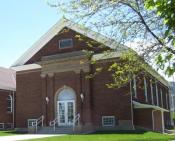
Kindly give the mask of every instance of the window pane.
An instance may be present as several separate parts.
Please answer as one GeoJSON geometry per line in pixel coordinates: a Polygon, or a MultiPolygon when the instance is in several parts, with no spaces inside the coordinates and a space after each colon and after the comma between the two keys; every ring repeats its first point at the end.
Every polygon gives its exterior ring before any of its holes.
{"type": "Polygon", "coordinates": [[[102,119],[102,125],[105,126],[111,126],[111,127],[115,126],[115,117],[113,116],[103,116],[102,119]]]}
{"type": "Polygon", "coordinates": [[[7,98],[7,112],[12,112],[12,97],[9,95],[7,98]]]}
{"type": "Polygon", "coordinates": [[[60,40],[59,43],[59,48],[65,48],[72,47],[73,46],[73,42],[72,39],[63,39],[65,40],[60,40]]]}

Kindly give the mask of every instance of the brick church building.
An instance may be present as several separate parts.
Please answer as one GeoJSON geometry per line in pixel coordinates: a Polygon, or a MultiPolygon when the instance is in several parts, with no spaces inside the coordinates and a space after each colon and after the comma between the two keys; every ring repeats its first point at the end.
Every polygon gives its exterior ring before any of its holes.
{"type": "Polygon", "coordinates": [[[111,62],[117,61],[120,56],[120,52],[129,48],[122,46],[111,40],[101,35],[68,20],[62,19],[56,24],[44,35],[21,57],[13,64],[12,69],[16,71],[15,119],[15,128],[18,130],[25,130],[35,128],[38,132],[43,130],[45,128],[47,133],[50,130],[58,131],[65,130],[66,127],[76,132],[91,132],[99,130],[133,130],[139,128],[163,132],[165,128],[169,126],[170,122],[169,103],[169,93],[168,82],[155,71],[151,67],[146,69],[147,74],[142,80],[143,89],[137,86],[138,82],[137,77],[133,78],[132,82],[118,89],[108,89],[105,84],[112,81],[111,73],[107,69],[111,62]],[[107,56],[103,56],[102,48],[98,48],[99,44],[103,44],[107,48],[113,48],[116,46],[120,46],[120,50],[113,52],[112,50],[107,56]],[[87,74],[94,73],[98,65],[104,68],[101,73],[100,73],[91,79],[86,79],[87,74]],[[90,64],[88,55],[82,50],[91,50],[94,52],[92,57],[96,59],[97,64],[90,64]],[[92,48],[88,46],[87,40],[96,42],[92,48]],[[76,37],[77,34],[84,37],[81,41],[76,37]]]}
{"type": "Polygon", "coordinates": [[[5,129],[12,129],[14,127],[15,119],[14,99],[15,99],[16,84],[15,71],[13,70],[0,67],[0,129],[4,130],[5,129]]]}

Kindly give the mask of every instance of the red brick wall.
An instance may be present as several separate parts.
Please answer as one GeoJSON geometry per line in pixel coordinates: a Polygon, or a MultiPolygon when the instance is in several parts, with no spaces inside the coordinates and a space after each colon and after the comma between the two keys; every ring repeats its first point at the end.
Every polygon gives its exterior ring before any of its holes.
{"type": "Polygon", "coordinates": [[[131,120],[131,100],[129,84],[127,84],[124,86],[118,89],[110,89],[105,85],[113,81],[112,80],[111,73],[110,73],[107,71],[108,67],[109,64],[100,64],[103,65],[103,71],[97,75],[91,80],[92,84],[92,91],[93,115],[93,119],[94,125],[98,126],[102,124],[102,116],[115,116],[117,120],[131,120]]]}
{"type": "Polygon", "coordinates": [[[64,32],[60,33],[51,39],[45,46],[30,59],[26,64],[29,64],[40,61],[43,56],[55,55],[56,54],[70,52],[82,50],[92,50],[96,52],[100,52],[105,49],[97,47],[101,45],[98,43],[97,43],[91,39],[93,46],[94,47],[90,47],[86,44],[91,43],[86,41],[90,41],[90,39],[86,37],[83,36],[82,39],[84,40],[78,40],[80,39],[76,38],[76,35],[78,35],[75,31],[71,30],[67,31],[69,32],[64,32]],[[73,47],[71,48],[60,49],[59,46],[59,40],[63,39],[67,39],[68,38],[72,38],[73,40],[73,47]]]}
{"type": "Polygon", "coordinates": [[[147,129],[151,129],[152,131],[152,109],[134,109],[134,125],[141,127],[143,127],[147,129]]]}
{"type": "Polygon", "coordinates": [[[42,105],[41,98],[41,84],[40,71],[35,71],[37,72],[32,72],[20,74],[17,73],[16,81],[17,85],[16,102],[16,127],[18,128],[27,127],[27,120],[31,118],[38,118],[42,113],[41,109],[42,105]]]}
{"type": "Polygon", "coordinates": [[[12,95],[12,93],[13,92],[9,91],[0,90],[0,114],[1,112],[0,117],[0,123],[13,123],[13,113],[11,113],[7,112],[7,98],[9,94],[12,95]]]}
{"type": "Polygon", "coordinates": [[[51,107],[49,108],[48,109],[48,121],[50,121],[54,119],[55,119],[55,106],[56,106],[54,102],[54,101],[56,97],[54,96],[58,93],[57,92],[59,89],[64,87],[64,85],[69,87],[73,89],[75,91],[76,97],[76,109],[77,113],[79,112],[80,108],[80,91],[79,84],[80,86],[79,74],[77,74],[74,72],[65,72],[63,73],[56,73],[53,77],[52,79],[53,83],[53,93],[47,93],[47,95],[50,99],[50,101],[48,107],[51,107]]]}
{"type": "Polygon", "coordinates": [[[47,123],[55,118],[55,105],[54,101],[56,92],[65,85],[72,88],[75,92],[77,96],[76,103],[76,111],[81,114],[81,124],[85,124],[88,122],[93,122],[94,125],[101,126],[101,122],[102,116],[108,116],[112,115],[116,116],[117,120],[131,120],[131,105],[129,89],[129,85],[119,89],[108,89],[105,84],[111,81],[110,73],[106,72],[101,73],[92,80],[85,79],[85,73],[82,74],[82,81],[80,78],[80,73],[70,72],[56,73],[52,76],[45,76],[47,77],[41,80],[40,71],[35,72],[29,72],[25,73],[17,74],[17,78],[16,113],[16,122],[17,128],[27,127],[27,119],[32,118],[37,118],[43,114],[42,108],[45,103],[45,99],[42,99],[42,81],[46,81],[46,95],[50,100],[47,106],[47,117],[44,117],[47,119],[47,123]],[[80,93],[83,93],[85,97],[83,103],[80,98],[80,93]],[[92,116],[90,115],[92,111],[92,116]]]}
{"type": "Polygon", "coordinates": [[[157,131],[162,132],[162,123],[161,112],[159,111],[155,111],[154,114],[154,131],[157,131]]]}

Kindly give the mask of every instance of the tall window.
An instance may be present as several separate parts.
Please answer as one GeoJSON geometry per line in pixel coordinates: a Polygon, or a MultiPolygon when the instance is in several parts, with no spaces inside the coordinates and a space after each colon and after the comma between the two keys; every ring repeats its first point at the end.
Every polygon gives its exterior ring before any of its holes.
{"type": "Polygon", "coordinates": [[[148,102],[147,89],[147,82],[145,76],[144,79],[144,91],[146,102],[148,102]]]}
{"type": "Polygon", "coordinates": [[[137,98],[137,94],[136,81],[135,75],[134,75],[132,80],[130,82],[130,90],[132,95],[136,98],[137,98]]]}
{"type": "Polygon", "coordinates": [[[168,109],[169,108],[168,103],[168,94],[166,92],[166,108],[168,109]]]}
{"type": "Polygon", "coordinates": [[[163,108],[163,93],[161,88],[160,92],[161,96],[161,105],[163,108]]]}
{"type": "Polygon", "coordinates": [[[153,83],[151,79],[150,83],[151,91],[151,95],[152,105],[154,105],[154,101],[153,92],[153,83]]]}
{"type": "Polygon", "coordinates": [[[8,95],[7,100],[7,112],[12,112],[13,110],[13,99],[11,95],[8,95]]]}
{"type": "Polygon", "coordinates": [[[156,94],[157,102],[157,106],[159,106],[159,101],[158,90],[158,86],[157,82],[155,82],[156,86],[156,94]]]}

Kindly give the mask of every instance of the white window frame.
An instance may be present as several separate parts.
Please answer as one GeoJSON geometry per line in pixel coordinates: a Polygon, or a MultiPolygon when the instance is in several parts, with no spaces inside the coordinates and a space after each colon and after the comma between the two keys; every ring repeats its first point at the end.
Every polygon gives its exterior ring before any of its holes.
{"type": "Polygon", "coordinates": [[[0,123],[0,130],[5,129],[5,124],[4,123],[0,123]]]}
{"type": "Polygon", "coordinates": [[[147,84],[145,76],[144,79],[144,91],[146,102],[148,102],[147,87],[147,84]]]}
{"type": "Polygon", "coordinates": [[[116,125],[115,120],[115,116],[102,116],[102,126],[105,127],[115,127],[115,123],[116,125]],[[107,125],[105,125],[104,120],[106,118],[112,118],[113,120],[113,124],[107,125]]]}
{"type": "Polygon", "coordinates": [[[8,95],[7,100],[7,112],[12,113],[13,111],[13,99],[11,95],[8,95]],[[8,104],[9,100],[10,102],[10,107],[8,104]],[[11,110],[8,110],[9,109],[11,110]]]}
{"type": "Polygon", "coordinates": [[[67,39],[63,39],[59,40],[59,49],[61,49],[72,48],[73,46],[73,39],[71,38],[65,38],[67,39]],[[68,41],[66,40],[71,40],[72,44],[71,46],[64,47],[60,47],[61,42],[64,41],[68,41]]]}
{"type": "Polygon", "coordinates": [[[153,92],[153,87],[152,78],[150,82],[151,91],[151,95],[152,105],[154,105],[154,101],[153,92]]]}

